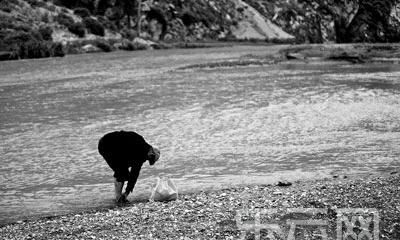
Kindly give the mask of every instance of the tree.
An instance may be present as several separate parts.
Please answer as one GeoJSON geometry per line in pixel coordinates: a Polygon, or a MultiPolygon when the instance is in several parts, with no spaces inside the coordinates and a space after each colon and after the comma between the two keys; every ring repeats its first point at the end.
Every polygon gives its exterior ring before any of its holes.
{"type": "Polygon", "coordinates": [[[135,15],[136,10],[137,0],[117,0],[116,3],[116,7],[120,8],[125,16],[127,16],[127,25],[129,29],[131,26],[131,17],[135,15]]]}
{"type": "Polygon", "coordinates": [[[390,32],[389,20],[392,9],[398,2],[397,0],[371,0],[369,1],[365,1],[362,5],[360,11],[364,11],[366,13],[364,23],[368,24],[367,25],[367,31],[368,35],[364,37],[366,37],[365,41],[377,41],[382,42],[388,40],[388,36],[390,32]]]}
{"type": "Polygon", "coordinates": [[[316,11],[318,16],[322,17],[327,16],[331,16],[334,23],[334,29],[337,43],[348,43],[358,41],[369,41],[373,42],[378,41],[385,41],[385,32],[387,32],[389,28],[389,19],[391,10],[398,0],[316,0],[303,0],[308,6],[312,6],[316,11]]]}
{"type": "MultiPolygon", "coordinates": [[[[336,42],[340,43],[349,42],[352,38],[353,32],[351,31],[353,22],[358,12],[359,8],[359,0],[315,0],[302,0],[298,2],[302,2],[307,9],[306,12],[310,12],[310,9],[314,10],[315,12],[313,19],[307,21],[318,25],[322,18],[332,20],[334,24],[334,29],[336,37],[336,42]]],[[[317,35],[321,35],[319,32],[317,35]]]]}

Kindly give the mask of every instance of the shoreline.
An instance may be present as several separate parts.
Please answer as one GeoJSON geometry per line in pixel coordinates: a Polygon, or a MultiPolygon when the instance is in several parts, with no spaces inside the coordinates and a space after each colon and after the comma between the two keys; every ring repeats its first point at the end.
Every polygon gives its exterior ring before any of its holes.
{"type": "MultiPolygon", "coordinates": [[[[331,212],[338,209],[349,208],[359,208],[378,209],[380,220],[379,228],[380,239],[399,239],[400,234],[400,175],[397,171],[390,174],[379,174],[367,176],[355,176],[296,181],[290,186],[265,185],[261,184],[250,186],[238,186],[225,189],[196,192],[180,195],[178,200],[169,203],[151,202],[135,202],[126,206],[116,206],[111,208],[90,210],[81,212],[17,222],[0,226],[0,235],[7,239],[74,239],[78,238],[121,239],[162,239],[178,239],[183,236],[189,239],[238,239],[241,233],[236,220],[237,212],[245,209],[247,213],[261,209],[277,209],[304,208],[327,209],[328,231],[328,239],[335,239],[336,233],[333,229],[337,219],[337,215],[331,212]]],[[[285,222],[278,223],[285,230],[285,222]]],[[[288,214],[278,214],[282,219],[288,214]]],[[[247,216],[250,220],[254,221],[254,216],[247,216]]],[[[261,231],[261,235],[266,234],[265,230],[261,231]]],[[[247,236],[253,236],[250,230],[247,236]]]]}
{"type": "MultiPolygon", "coordinates": [[[[315,173],[311,172],[292,172],[280,172],[276,174],[259,176],[230,175],[223,177],[209,177],[207,181],[201,180],[185,180],[172,178],[175,183],[178,187],[179,195],[191,195],[203,192],[215,192],[245,187],[262,186],[274,186],[280,182],[307,182],[328,181],[337,178],[362,178],[372,173],[358,172],[319,172],[315,173]]],[[[83,204],[76,204],[70,207],[67,203],[74,199],[65,199],[62,204],[66,205],[52,211],[50,208],[35,211],[24,204],[21,205],[21,211],[27,213],[18,214],[15,210],[13,216],[12,212],[4,212],[4,216],[0,218],[0,227],[19,222],[28,222],[74,214],[88,213],[118,208],[114,201],[112,182],[109,184],[102,184],[97,189],[96,198],[90,198],[95,192],[81,196],[88,202],[83,204]]],[[[151,189],[155,183],[155,178],[152,179],[139,179],[135,188],[128,198],[129,204],[123,205],[126,207],[139,203],[147,203],[151,193],[151,189]]],[[[92,185],[88,185],[77,191],[86,192],[92,185]]],[[[41,205],[45,199],[41,199],[35,203],[41,205]]],[[[374,176],[381,172],[372,172],[374,176]]],[[[58,202],[52,202],[52,204],[57,206],[58,202]]]]}
{"type": "MultiPolygon", "coordinates": [[[[311,44],[297,44],[281,42],[273,42],[257,40],[251,41],[252,40],[216,41],[171,42],[162,42],[154,43],[142,48],[129,50],[117,49],[106,51],[99,49],[95,51],[79,52],[68,52],[64,56],[79,55],[83,55],[97,53],[127,52],[144,51],[152,51],[176,49],[220,48],[223,47],[246,46],[282,46],[282,49],[276,54],[269,54],[262,56],[243,56],[243,59],[238,59],[238,65],[249,65],[253,64],[262,65],[267,65],[279,63],[296,62],[308,63],[319,62],[346,62],[355,64],[372,63],[400,64],[400,43],[347,43],[341,44],[333,43],[311,44]]],[[[31,60],[53,58],[60,58],[54,55],[54,57],[38,58],[7,59],[0,59],[0,62],[11,61],[31,60]]],[[[211,63],[218,67],[220,63],[211,63]]],[[[227,63],[221,62],[222,66],[227,63]]],[[[236,64],[231,62],[230,64],[236,64]]]]}
{"type": "MultiPolygon", "coordinates": [[[[63,56],[36,57],[22,58],[11,58],[11,52],[4,51],[0,51],[0,62],[11,61],[31,60],[42,59],[61,58],[72,55],[81,55],[97,53],[109,53],[121,51],[124,52],[151,51],[177,49],[187,49],[210,48],[232,47],[237,46],[263,46],[284,45],[288,45],[286,42],[278,43],[258,40],[254,41],[246,40],[238,40],[226,41],[222,40],[196,41],[190,41],[168,42],[164,41],[156,42],[141,39],[142,42],[138,43],[137,46],[129,48],[128,49],[111,47],[111,43],[108,48],[103,49],[95,46],[104,43],[108,43],[107,41],[119,43],[118,42],[122,43],[124,39],[111,39],[107,40],[103,39],[89,39],[85,40],[79,40],[63,45],[64,52],[63,56]],[[90,45],[91,47],[86,50],[75,50],[79,46],[82,48],[90,45]]],[[[61,44],[61,42],[54,42],[54,44],[61,44]]]]}

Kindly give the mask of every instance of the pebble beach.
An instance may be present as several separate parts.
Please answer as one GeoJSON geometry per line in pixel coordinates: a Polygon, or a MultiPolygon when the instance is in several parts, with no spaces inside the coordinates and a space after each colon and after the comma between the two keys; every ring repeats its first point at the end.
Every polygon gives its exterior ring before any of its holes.
{"type": "MultiPolygon", "coordinates": [[[[396,171],[386,175],[358,176],[354,177],[340,176],[319,180],[311,180],[269,185],[241,186],[216,191],[202,192],[180,195],[178,200],[169,202],[145,202],[133,203],[108,209],[96,210],[60,216],[48,217],[32,220],[28,220],[6,225],[0,228],[0,235],[2,239],[268,239],[273,236],[277,239],[287,239],[291,237],[298,239],[338,239],[338,213],[344,209],[356,211],[351,213],[357,218],[347,215],[347,224],[352,224],[351,233],[357,236],[366,231],[370,233],[369,237],[374,237],[374,231],[379,235],[379,239],[388,239],[393,240],[400,239],[400,176],[396,171]],[[301,226],[301,222],[294,225],[294,236],[289,236],[291,228],[288,224],[291,219],[304,220],[316,219],[315,217],[323,221],[320,226],[324,228],[322,236],[319,229],[301,226]],[[279,231],[273,231],[266,226],[274,221],[279,231]],[[312,211],[317,212],[316,216],[311,216],[312,211]],[[256,225],[257,213],[259,225],[256,225]]],[[[345,234],[350,229],[342,228],[345,234]]]]}

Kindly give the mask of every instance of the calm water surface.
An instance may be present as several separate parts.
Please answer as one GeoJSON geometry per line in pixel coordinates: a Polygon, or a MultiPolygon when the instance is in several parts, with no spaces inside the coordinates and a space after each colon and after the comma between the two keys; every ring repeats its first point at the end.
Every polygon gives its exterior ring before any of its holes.
{"type": "Polygon", "coordinates": [[[149,143],[159,147],[162,152],[161,160],[156,167],[144,166],[132,199],[146,199],[155,176],[168,176],[175,179],[182,191],[194,191],[207,188],[219,188],[237,184],[268,183],[282,179],[321,177],[331,174],[352,174],[386,172],[400,168],[400,65],[287,64],[222,68],[197,68],[185,70],[184,66],[231,59],[250,55],[264,55],[269,52],[276,51],[276,47],[243,47],[185,50],[175,50],[78,55],[57,59],[0,62],[0,223],[33,216],[50,215],[96,207],[106,207],[112,205],[113,192],[112,173],[97,151],[97,140],[107,132],[121,129],[138,131],[149,143]]]}

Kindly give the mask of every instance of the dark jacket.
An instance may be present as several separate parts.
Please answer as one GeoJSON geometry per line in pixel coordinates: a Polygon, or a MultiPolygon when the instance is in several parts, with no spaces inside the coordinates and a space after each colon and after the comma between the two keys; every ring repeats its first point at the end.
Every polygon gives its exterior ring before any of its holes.
{"type": "Polygon", "coordinates": [[[103,157],[114,172],[114,176],[118,182],[128,181],[126,192],[131,192],[135,185],[143,163],[147,160],[149,151],[153,148],[147,143],[141,135],[131,131],[117,131],[108,133],[100,139],[98,147],[99,152],[103,157]]]}

